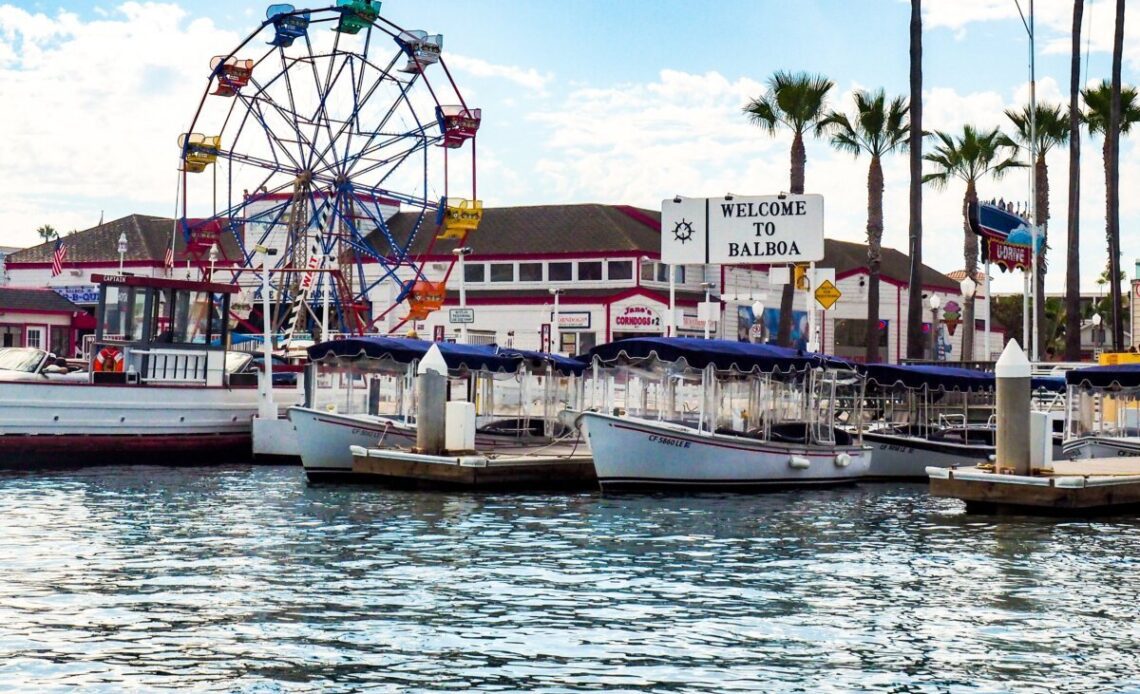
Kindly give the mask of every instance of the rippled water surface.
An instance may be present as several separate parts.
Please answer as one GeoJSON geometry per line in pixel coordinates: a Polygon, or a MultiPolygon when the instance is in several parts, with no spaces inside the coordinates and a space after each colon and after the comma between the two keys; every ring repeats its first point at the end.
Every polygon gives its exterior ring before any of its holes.
{"type": "Polygon", "coordinates": [[[1090,522],[966,516],[958,502],[929,498],[923,485],[881,485],[752,496],[687,496],[518,495],[400,492],[363,487],[306,485],[300,468],[235,466],[204,468],[128,467],[0,476],[0,690],[148,691],[162,688],[257,691],[880,691],[907,692],[1140,691],[1140,523],[1130,518],[1090,522]]]}

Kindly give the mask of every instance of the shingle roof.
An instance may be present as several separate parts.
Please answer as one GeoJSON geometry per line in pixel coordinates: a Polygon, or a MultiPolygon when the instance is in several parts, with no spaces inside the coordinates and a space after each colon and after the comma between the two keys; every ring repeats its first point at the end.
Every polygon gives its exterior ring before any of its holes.
{"type": "MultiPolygon", "coordinates": [[[[819,266],[835,268],[838,275],[868,266],[866,244],[825,238],[825,257],[819,266]]],[[[880,274],[904,285],[909,282],[910,260],[908,256],[892,248],[883,247],[881,253],[880,274]]],[[[959,291],[959,282],[928,266],[923,264],[921,273],[922,285],[949,289],[959,291]]]]}
{"type": "MultiPolygon", "coordinates": [[[[173,219],[137,214],[131,215],[62,237],[67,247],[66,263],[118,261],[117,248],[120,235],[125,234],[127,241],[127,250],[123,258],[128,261],[151,261],[162,262],[169,244],[174,223],[173,219]]],[[[25,263],[42,263],[51,261],[56,241],[51,241],[9,254],[5,261],[10,265],[25,263]]],[[[226,258],[237,258],[237,245],[231,235],[223,233],[221,246],[226,258]]],[[[183,235],[180,230],[175,239],[175,258],[180,261],[186,257],[183,235]]]]}
{"type": "Polygon", "coordinates": [[[49,289],[0,288],[0,309],[7,310],[75,312],[83,312],[81,308],[56,292],[49,289]]]}

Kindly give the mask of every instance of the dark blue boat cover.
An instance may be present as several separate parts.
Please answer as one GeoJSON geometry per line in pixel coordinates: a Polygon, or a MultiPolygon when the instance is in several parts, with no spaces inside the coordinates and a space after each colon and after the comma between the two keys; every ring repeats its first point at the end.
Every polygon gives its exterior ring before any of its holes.
{"type": "MultiPolygon", "coordinates": [[[[866,374],[868,382],[887,387],[893,387],[899,385],[915,389],[971,391],[994,390],[997,381],[993,372],[947,366],[917,365],[867,364],[859,367],[866,374]]],[[[1063,391],[1065,387],[1064,379],[1058,376],[1042,376],[1031,378],[1031,386],[1034,390],[1063,391]]]]}
{"type": "Polygon", "coordinates": [[[511,348],[500,348],[498,354],[507,358],[520,358],[528,361],[533,369],[543,368],[548,364],[552,366],[557,373],[564,375],[581,375],[589,365],[584,361],[571,357],[531,350],[523,350],[511,348]]]}
{"type": "Polygon", "coordinates": [[[724,340],[681,337],[635,337],[596,346],[587,353],[586,360],[598,359],[603,363],[656,359],[665,362],[685,361],[688,366],[695,369],[702,369],[713,363],[718,370],[746,372],[798,371],[810,367],[852,368],[852,364],[840,358],[771,345],[724,340]]]}
{"type": "Polygon", "coordinates": [[[1068,371],[1065,376],[1066,382],[1070,385],[1098,388],[1135,388],[1140,387],[1140,364],[1123,364],[1125,365],[1095,366],[1068,371]]]}
{"type": "Polygon", "coordinates": [[[351,359],[386,359],[397,363],[406,364],[423,357],[432,344],[436,344],[449,368],[453,370],[479,370],[495,372],[515,372],[526,365],[524,358],[518,355],[503,356],[495,345],[471,345],[441,342],[437,343],[415,339],[381,336],[361,336],[319,343],[307,348],[309,358],[313,361],[337,357],[351,359]]]}

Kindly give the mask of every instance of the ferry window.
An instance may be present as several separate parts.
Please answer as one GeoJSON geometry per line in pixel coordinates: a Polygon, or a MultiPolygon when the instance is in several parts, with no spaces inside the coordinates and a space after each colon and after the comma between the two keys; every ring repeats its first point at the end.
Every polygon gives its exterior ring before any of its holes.
{"type": "Polygon", "coordinates": [[[519,263],[519,282],[541,282],[543,278],[542,275],[542,263],[531,262],[519,263]]]}
{"type": "Polygon", "coordinates": [[[130,327],[132,296],[133,291],[126,287],[106,286],[106,296],[103,319],[103,335],[104,339],[120,340],[127,339],[130,332],[130,327]]]}
{"type": "Polygon", "coordinates": [[[481,263],[465,263],[464,270],[464,281],[467,282],[481,283],[486,281],[486,266],[481,263]]]}
{"type": "Polygon", "coordinates": [[[633,265],[632,261],[627,260],[625,261],[610,261],[607,263],[608,275],[608,280],[629,280],[633,278],[633,265]]]}
{"type": "Polygon", "coordinates": [[[568,282],[573,280],[572,273],[573,264],[570,262],[552,262],[548,264],[548,281],[568,282]]]}
{"type": "Polygon", "coordinates": [[[589,261],[587,262],[580,262],[578,266],[578,281],[589,280],[602,280],[602,265],[601,261],[589,261]]]}
{"type": "Polygon", "coordinates": [[[147,292],[140,290],[132,290],[132,294],[130,335],[132,340],[142,340],[145,321],[147,292]]]}
{"type": "Polygon", "coordinates": [[[514,265],[509,263],[492,263],[490,266],[490,278],[492,282],[514,282],[514,265]]]}

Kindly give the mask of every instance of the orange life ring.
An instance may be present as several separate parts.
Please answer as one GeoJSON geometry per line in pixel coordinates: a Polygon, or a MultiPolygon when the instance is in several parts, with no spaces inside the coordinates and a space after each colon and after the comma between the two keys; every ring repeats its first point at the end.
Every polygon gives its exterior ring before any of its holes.
{"type": "Polygon", "coordinates": [[[98,372],[123,372],[124,368],[124,359],[121,350],[114,347],[108,346],[98,352],[94,365],[94,370],[98,372]]]}

